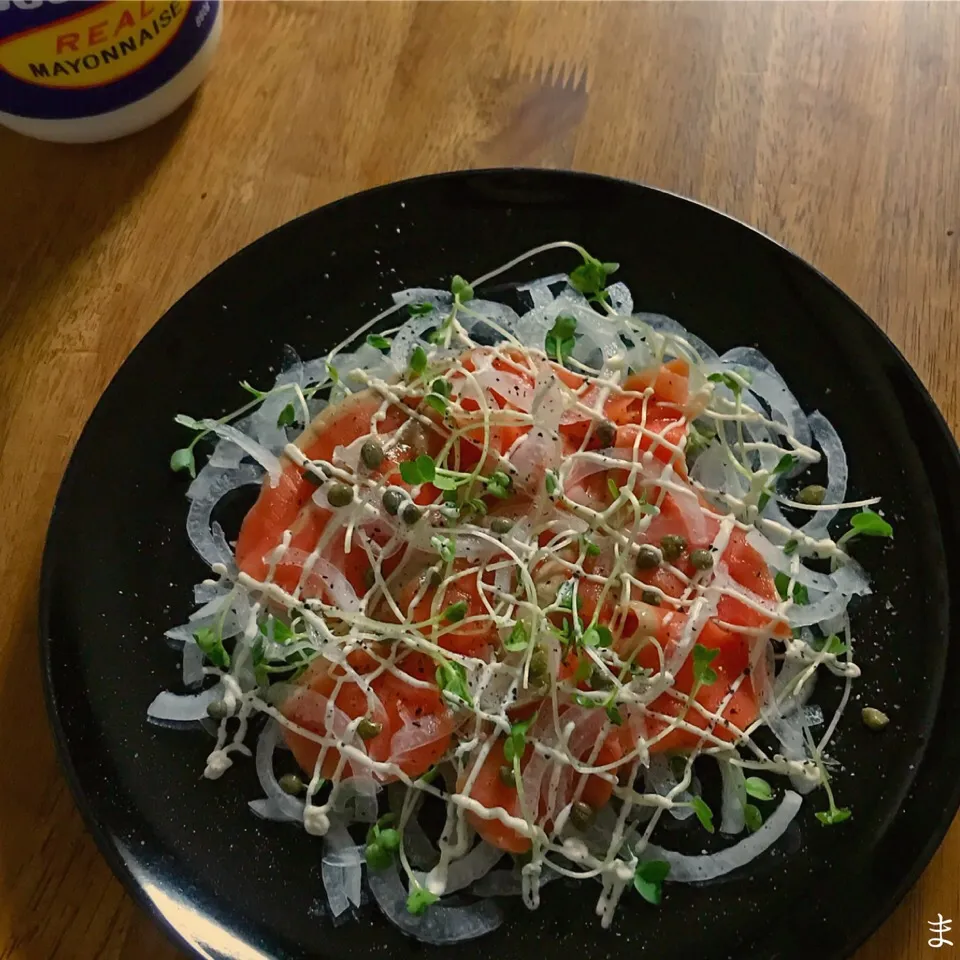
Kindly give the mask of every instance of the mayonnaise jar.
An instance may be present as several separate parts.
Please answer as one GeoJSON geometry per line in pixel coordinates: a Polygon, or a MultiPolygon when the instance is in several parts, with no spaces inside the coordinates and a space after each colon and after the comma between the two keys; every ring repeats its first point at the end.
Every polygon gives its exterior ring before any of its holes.
{"type": "Polygon", "coordinates": [[[220,37],[222,18],[221,0],[100,0],[0,0],[0,124],[32,137],[59,142],[95,142],[113,139],[142,129],[170,114],[194,92],[206,75],[220,37]]]}

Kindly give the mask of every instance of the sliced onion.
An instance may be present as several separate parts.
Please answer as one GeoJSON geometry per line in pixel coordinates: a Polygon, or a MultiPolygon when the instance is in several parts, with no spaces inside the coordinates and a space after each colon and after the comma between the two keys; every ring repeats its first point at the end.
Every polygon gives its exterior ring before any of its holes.
{"type": "Polygon", "coordinates": [[[278,457],[261,444],[246,435],[234,427],[226,424],[221,424],[212,420],[207,419],[198,421],[201,427],[212,432],[225,439],[232,441],[266,470],[270,478],[271,486],[276,487],[279,482],[282,470],[278,457]]]}
{"type": "Polygon", "coordinates": [[[206,707],[212,702],[224,697],[224,688],[220,683],[196,694],[179,695],[164,691],[157,695],[147,709],[147,715],[150,719],[177,723],[198,721],[208,716],[206,707]]]}
{"type": "Polygon", "coordinates": [[[379,907],[390,922],[403,932],[423,942],[435,945],[450,945],[481,937],[497,929],[502,921],[501,910],[491,901],[482,901],[469,906],[445,907],[438,903],[430,907],[420,916],[411,915],[406,909],[407,893],[397,871],[396,864],[392,864],[384,871],[369,871],[368,879],[371,892],[379,907]]]}
{"type": "Polygon", "coordinates": [[[336,787],[333,806],[334,810],[347,816],[351,822],[374,823],[378,817],[377,792],[379,788],[377,782],[370,777],[354,776],[343,779],[336,787]]]}
{"type": "MultiPolygon", "coordinates": [[[[523,892],[523,879],[521,871],[517,869],[503,869],[492,871],[473,885],[470,892],[482,897],[509,896],[520,896],[523,892]]],[[[538,890],[554,880],[560,875],[550,869],[549,865],[545,863],[539,876],[538,890]]]]}
{"type": "Polygon", "coordinates": [[[712,363],[717,361],[721,358],[711,346],[689,331],[676,321],[669,317],[657,314],[640,313],[636,315],[636,319],[646,324],[655,331],[669,336],[675,340],[683,340],[691,346],[705,363],[712,363]]]}
{"type": "MultiPolygon", "coordinates": [[[[444,894],[450,894],[466,888],[488,874],[493,867],[502,860],[505,855],[504,851],[485,842],[481,841],[463,857],[452,862],[447,869],[444,894]]],[[[422,885],[425,881],[426,875],[420,875],[417,879],[422,885]]]]}
{"type": "Polygon", "coordinates": [[[850,598],[838,592],[825,595],[821,598],[808,604],[794,604],[788,609],[786,616],[791,627],[797,627],[813,625],[843,613],[846,609],[850,598]]]}
{"type": "MultiPolygon", "coordinates": [[[[674,775],[669,763],[669,759],[663,754],[654,754],[649,757],[649,765],[644,775],[648,791],[665,798],[680,782],[674,775]]],[[[671,816],[678,820],[684,820],[694,815],[693,807],[671,807],[668,811],[671,816]]],[[[686,789],[673,797],[675,803],[689,803],[692,799],[692,794],[686,789]]]]}
{"type": "MultiPolygon", "coordinates": [[[[403,833],[404,849],[412,866],[424,870],[430,869],[436,864],[439,855],[436,848],[427,836],[416,815],[423,798],[419,792],[414,801],[413,811],[406,824],[403,833]]],[[[387,786],[388,806],[398,819],[401,815],[406,794],[406,787],[400,783],[394,783],[387,786]]]]}
{"type": "Polygon", "coordinates": [[[184,643],[182,655],[182,677],[185,687],[195,687],[202,683],[204,676],[203,667],[204,655],[195,641],[191,640],[184,643]]]}
{"type": "Polygon", "coordinates": [[[304,802],[285,793],[280,787],[273,769],[273,754],[280,736],[280,726],[276,721],[270,720],[258,738],[256,753],[256,769],[259,781],[274,809],[285,818],[291,821],[303,822],[304,802]]]}
{"type": "Polygon", "coordinates": [[[720,827],[721,833],[733,835],[741,833],[745,827],[744,809],[747,799],[745,784],[745,777],[741,767],[723,758],[717,757],[722,781],[722,819],[720,827]]]}
{"type": "MultiPolygon", "coordinates": [[[[810,415],[809,422],[814,437],[821,448],[826,459],[827,469],[827,481],[824,504],[842,503],[846,495],[848,476],[848,466],[844,448],[839,436],[829,420],[818,411],[810,415]]],[[[835,518],[837,510],[820,510],[805,524],[799,529],[806,535],[818,539],[826,535],[830,522],[835,518]]]]}
{"type": "Polygon", "coordinates": [[[713,855],[687,856],[652,845],[648,846],[644,852],[643,859],[663,860],[670,865],[670,871],[666,879],[671,882],[702,882],[722,876],[750,863],[764,852],[781,837],[797,814],[802,804],[802,798],[794,791],[786,791],[783,799],[777,809],[758,830],[735,845],[713,855]]]}
{"type": "Polygon", "coordinates": [[[560,284],[566,286],[568,279],[567,274],[554,274],[517,287],[518,292],[527,293],[534,308],[543,308],[555,300],[557,294],[550,289],[560,284]]]}
{"type": "Polygon", "coordinates": [[[363,859],[359,848],[354,842],[345,826],[337,821],[332,821],[324,839],[324,850],[322,860],[322,878],[332,914],[335,917],[346,911],[351,903],[359,907],[361,895],[362,872],[361,867],[363,859]]]}
{"type": "Polygon", "coordinates": [[[246,464],[235,470],[215,470],[205,466],[187,491],[191,499],[186,522],[187,533],[195,550],[209,566],[220,562],[231,569],[234,565],[233,554],[218,524],[211,530],[211,517],[216,504],[228,493],[243,486],[258,483],[262,474],[259,468],[251,464],[246,464]]]}

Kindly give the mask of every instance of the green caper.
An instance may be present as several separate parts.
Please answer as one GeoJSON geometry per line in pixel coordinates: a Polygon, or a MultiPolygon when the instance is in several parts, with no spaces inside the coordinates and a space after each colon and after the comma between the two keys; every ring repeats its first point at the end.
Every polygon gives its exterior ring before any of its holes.
{"type": "Polygon", "coordinates": [[[580,830],[584,830],[588,828],[593,821],[595,814],[595,810],[588,804],[582,801],[577,801],[572,807],[569,816],[569,820],[573,826],[580,830]]]}
{"type": "Polygon", "coordinates": [[[546,649],[542,645],[538,645],[535,649],[531,657],[529,669],[529,679],[534,686],[538,685],[546,680],[549,668],[549,662],[546,649]]]}
{"type": "Polygon", "coordinates": [[[410,526],[414,525],[421,519],[422,511],[417,505],[412,502],[408,502],[402,509],[400,513],[400,517],[403,522],[410,526]]]}
{"type": "Polygon", "coordinates": [[[297,796],[303,793],[305,789],[305,785],[299,776],[295,774],[285,774],[278,781],[280,787],[283,792],[291,796],[297,796]]]}
{"type": "Polygon", "coordinates": [[[364,717],[359,723],[356,729],[358,734],[363,741],[370,740],[380,735],[383,729],[383,724],[364,717]]]}
{"type": "Polygon", "coordinates": [[[334,507],[344,507],[350,504],[353,499],[353,489],[350,485],[343,483],[335,483],[327,492],[327,499],[329,504],[334,507]]]}
{"type": "Polygon", "coordinates": [[[222,720],[232,715],[228,705],[224,699],[218,700],[214,700],[207,704],[206,712],[210,718],[217,720],[222,720]]]}
{"type": "Polygon", "coordinates": [[[396,516],[405,498],[403,493],[399,490],[395,488],[389,488],[382,494],[382,503],[387,513],[392,516],[396,516]]]}
{"type": "Polygon", "coordinates": [[[493,533],[502,535],[507,533],[512,529],[514,522],[508,518],[499,516],[493,518],[490,523],[490,528],[493,533]]]}
{"type": "Polygon", "coordinates": [[[430,568],[427,576],[428,580],[429,586],[437,589],[443,581],[443,576],[440,570],[436,567],[430,568]]]}
{"type": "Polygon", "coordinates": [[[615,425],[611,422],[607,420],[603,420],[596,426],[595,435],[601,447],[611,447],[615,442],[617,430],[615,425]]]}
{"type": "Polygon", "coordinates": [[[319,487],[324,483],[325,477],[311,469],[307,469],[302,472],[303,479],[315,486],[319,487]]]}
{"type": "Polygon", "coordinates": [[[714,559],[710,550],[704,549],[696,549],[690,553],[690,561],[694,568],[701,571],[707,570],[713,567],[714,563],[714,559]]]}
{"type": "Polygon", "coordinates": [[[499,780],[505,785],[513,788],[517,787],[515,772],[512,766],[502,765],[499,769],[499,780]]]}
{"type": "Polygon", "coordinates": [[[655,568],[659,566],[661,561],[661,553],[657,548],[649,544],[644,544],[639,547],[636,559],[636,564],[637,568],[646,570],[655,568]]]}
{"type": "Polygon", "coordinates": [[[373,587],[376,581],[376,576],[373,568],[366,568],[363,575],[365,587],[369,590],[373,587]]]}
{"type": "Polygon", "coordinates": [[[800,490],[796,496],[796,501],[806,505],[821,505],[825,498],[827,492],[824,486],[816,484],[811,484],[800,490]]]}
{"type": "Polygon", "coordinates": [[[592,690],[607,690],[612,689],[614,685],[614,681],[612,677],[604,671],[594,666],[589,678],[589,685],[592,690]]]}
{"type": "Polygon", "coordinates": [[[660,539],[660,545],[662,554],[665,559],[672,562],[679,558],[687,547],[687,542],[686,538],[680,535],[666,535],[660,539]]]}
{"type": "Polygon", "coordinates": [[[381,444],[377,441],[372,439],[367,441],[361,446],[360,455],[360,459],[367,468],[371,470],[375,470],[380,467],[384,459],[384,452],[381,444]]]}
{"type": "Polygon", "coordinates": [[[874,731],[879,731],[884,729],[890,722],[889,717],[883,712],[875,708],[870,707],[862,708],[861,715],[862,721],[867,728],[874,731]]]}
{"type": "Polygon", "coordinates": [[[650,590],[643,590],[641,594],[641,598],[643,602],[649,604],[647,605],[659,606],[661,597],[656,591],[650,590]]]}

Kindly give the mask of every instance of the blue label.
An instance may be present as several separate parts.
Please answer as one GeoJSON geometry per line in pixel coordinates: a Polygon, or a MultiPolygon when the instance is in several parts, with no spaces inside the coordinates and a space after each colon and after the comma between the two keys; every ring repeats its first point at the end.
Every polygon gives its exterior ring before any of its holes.
{"type": "Polygon", "coordinates": [[[148,95],[177,75],[193,58],[212,32],[221,0],[134,0],[100,0],[0,0],[0,111],[23,117],[43,119],[71,119],[97,115],[123,107],[148,95]]]}

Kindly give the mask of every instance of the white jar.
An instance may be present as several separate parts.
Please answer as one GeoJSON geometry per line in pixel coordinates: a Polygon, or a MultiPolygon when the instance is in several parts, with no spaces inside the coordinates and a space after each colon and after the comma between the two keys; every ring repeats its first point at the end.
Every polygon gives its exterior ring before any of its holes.
{"type": "Polygon", "coordinates": [[[93,142],[110,140],[139,130],[170,114],[194,92],[206,75],[220,37],[222,21],[222,0],[108,0],[0,0],[0,124],[32,137],[59,142],[93,142]]]}

